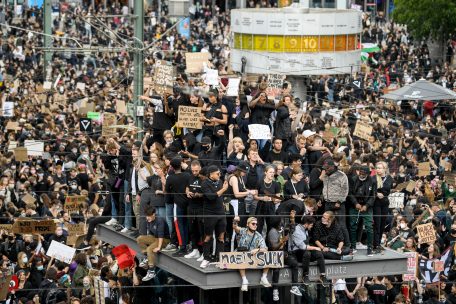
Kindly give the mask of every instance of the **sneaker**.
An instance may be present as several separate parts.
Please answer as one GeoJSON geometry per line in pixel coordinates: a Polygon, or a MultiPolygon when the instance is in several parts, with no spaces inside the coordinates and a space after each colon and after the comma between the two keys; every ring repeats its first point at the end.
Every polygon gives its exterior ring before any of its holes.
{"type": "Polygon", "coordinates": [[[293,286],[290,291],[290,293],[295,294],[293,295],[300,296],[301,298],[302,294],[301,292],[297,286],[293,286]]]}
{"type": "Polygon", "coordinates": [[[119,232],[124,229],[124,228],[125,227],[120,224],[116,223],[112,225],[113,229],[118,232],[119,232]]]}
{"type": "Polygon", "coordinates": [[[126,233],[130,231],[130,229],[125,227],[119,232],[124,233],[126,233]]]}
{"type": "Polygon", "coordinates": [[[278,289],[274,289],[273,292],[273,301],[278,301],[280,300],[279,296],[279,292],[278,289]]]}
{"type": "Polygon", "coordinates": [[[110,226],[116,224],[117,224],[117,220],[115,218],[111,218],[110,220],[105,223],[106,225],[110,226]]]}
{"type": "Polygon", "coordinates": [[[367,249],[368,247],[368,246],[361,243],[362,242],[357,242],[356,245],[356,249],[360,250],[361,249],[367,249]]]}
{"type": "Polygon", "coordinates": [[[381,254],[381,249],[377,247],[373,249],[373,254],[381,254]]]}
{"type": "Polygon", "coordinates": [[[320,275],[320,280],[322,284],[323,287],[328,287],[329,285],[329,281],[326,277],[325,275],[320,275]]]}
{"type": "Polygon", "coordinates": [[[353,254],[357,253],[357,249],[352,247],[350,250],[351,253],[353,254]]]}
{"type": "Polygon", "coordinates": [[[204,260],[204,256],[202,253],[199,258],[198,257],[196,261],[198,262],[202,262],[204,260]]]}
{"type": "Polygon", "coordinates": [[[156,276],[156,274],[154,270],[150,269],[149,271],[148,269],[147,275],[141,280],[144,281],[148,281],[152,279],[156,276]]]}
{"type": "Polygon", "coordinates": [[[352,261],[354,257],[352,256],[354,255],[345,255],[341,257],[341,260],[344,261],[352,261]]]}
{"type": "Polygon", "coordinates": [[[310,285],[311,282],[308,275],[304,275],[303,278],[303,284],[307,286],[310,285]]]}
{"type": "Polygon", "coordinates": [[[143,268],[147,268],[148,266],[148,260],[149,259],[145,258],[139,263],[139,267],[143,268]]]}
{"type": "Polygon", "coordinates": [[[195,249],[193,250],[189,253],[184,256],[184,258],[188,259],[193,258],[199,259],[198,258],[200,257],[200,253],[199,253],[198,249],[195,249]]]}
{"type": "Polygon", "coordinates": [[[368,257],[372,257],[373,256],[373,252],[371,248],[368,248],[367,251],[367,255],[368,257]]]}
{"type": "Polygon", "coordinates": [[[203,260],[200,265],[200,268],[204,268],[203,269],[208,267],[210,263],[208,260],[203,260]]]}
{"type": "Polygon", "coordinates": [[[176,245],[169,243],[165,248],[160,251],[167,252],[173,252],[177,250],[177,249],[176,245]]]}
{"type": "Polygon", "coordinates": [[[185,247],[182,247],[177,250],[177,251],[172,254],[173,257],[183,257],[189,253],[187,252],[185,247]]]}
{"type": "Polygon", "coordinates": [[[263,286],[269,288],[267,287],[271,287],[271,285],[267,278],[268,277],[264,277],[262,276],[260,280],[260,284],[263,286]]]}
{"type": "Polygon", "coordinates": [[[244,283],[242,283],[241,287],[241,291],[246,292],[248,291],[248,282],[244,283]]]}

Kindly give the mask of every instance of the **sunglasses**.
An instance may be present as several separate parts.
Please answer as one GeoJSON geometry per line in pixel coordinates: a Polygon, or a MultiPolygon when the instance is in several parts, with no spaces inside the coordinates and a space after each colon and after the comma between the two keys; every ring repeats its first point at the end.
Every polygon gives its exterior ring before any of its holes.
{"type": "Polygon", "coordinates": [[[255,226],[257,226],[257,223],[250,223],[250,225],[255,226]]]}

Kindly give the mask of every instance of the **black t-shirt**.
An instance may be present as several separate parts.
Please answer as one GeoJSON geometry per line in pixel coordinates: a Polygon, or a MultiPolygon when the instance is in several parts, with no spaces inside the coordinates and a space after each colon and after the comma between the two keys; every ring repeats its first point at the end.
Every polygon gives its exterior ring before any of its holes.
{"type": "Polygon", "coordinates": [[[386,295],[386,304],[393,304],[395,300],[395,298],[398,294],[398,292],[395,287],[392,288],[388,290],[387,288],[386,295]]]}
{"type": "Polygon", "coordinates": [[[263,180],[262,180],[258,182],[256,189],[258,189],[258,196],[273,195],[280,193],[280,188],[281,188],[278,182],[274,181],[270,182],[272,183],[267,183],[263,180]]]}
{"type": "Polygon", "coordinates": [[[177,173],[169,176],[166,181],[165,190],[166,195],[165,200],[166,203],[173,203],[177,204],[181,208],[187,208],[188,203],[188,199],[185,192],[190,176],[190,174],[186,172],[177,173]]]}
{"type": "Polygon", "coordinates": [[[288,154],[284,151],[282,150],[278,153],[277,154],[274,150],[270,150],[272,151],[269,151],[266,157],[265,162],[271,163],[275,161],[280,161],[284,163],[288,163],[288,154]]]}
{"type": "Polygon", "coordinates": [[[374,284],[368,287],[368,289],[370,298],[377,304],[386,304],[386,286],[381,284],[374,284]]]}
{"type": "Polygon", "coordinates": [[[215,182],[208,178],[202,182],[201,188],[203,195],[203,210],[204,214],[226,215],[223,204],[223,196],[218,196],[217,193],[223,186],[222,180],[215,182]]]}
{"type": "MultiPolygon", "coordinates": [[[[190,192],[195,193],[202,193],[202,180],[199,176],[195,177],[194,175],[191,175],[188,181],[188,183],[187,187],[188,187],[190,192]]],[[[189,199],[189,207],[194,209],[203,207],[203,198],[200,197],[196,198],[189,199]]]]}

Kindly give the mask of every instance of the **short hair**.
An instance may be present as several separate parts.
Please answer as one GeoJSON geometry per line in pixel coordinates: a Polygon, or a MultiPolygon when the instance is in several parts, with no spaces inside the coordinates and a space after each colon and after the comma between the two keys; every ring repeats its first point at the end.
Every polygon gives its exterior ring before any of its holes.
{"type": "Polygon", "coordinates": [[[306,224],[314,224],[315,222],[315,218],[312,216],[304,215],[302,218],[301,222],[303,225],[306,224]]]}
{"type": "Polygon", "coordinates": [[[197,166],[202,167],[200,162],[198,160],[194,160],[191,162],[191,166],[197,166]]]}
{"type": "Polygon", "coordinates": [[[45,275],[45,278],[51,280],[51,281],[55,281],[57,277],[57,271],[54,267],[50,267],[47,271],[45,275]]]}
{"type": "Polygon", "coordinates": [[[282,141],[283,142],[282,138],[276,137],[273,139],[273,143],[274,143],[278,140],[282,141]]]}
{"type": "Polygon", "coordinates": [[[296,167],[292,169],[290,176],[291,176],[303,173],[303,171],[300,167],[296,167]]]}
{"type": "Polygon", "coordinates": [[[271,169],[273,169],[275,172],[276,170],[275,166],[271,165],[267,165],[266,167],[265,165],[264,171],[265,173],[271,169]]]}
{"type": "Polygon", "coordinates": [[[153,207],[148,207],[145,211],[146,216],[151,216],[155,214],[156,214],[156,209],[153,207]]]}
{"type": "Polygon", "coordinates": [[[163,137],[164,137],[169,134],[170,135],[174,137],[174,134],[172,130],[165,130],[163,133],[163,137]]]}

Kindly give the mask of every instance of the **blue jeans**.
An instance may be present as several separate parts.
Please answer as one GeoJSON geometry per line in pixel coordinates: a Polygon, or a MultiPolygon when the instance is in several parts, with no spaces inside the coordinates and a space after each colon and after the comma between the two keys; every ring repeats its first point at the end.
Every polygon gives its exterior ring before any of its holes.
{"type": "Polygon", "coordinates": [[[117,218],[118,214],[118,211],[116,207],[115,197],[111,194],[110,193],[111,199],[111,217],[113,218],[117,218]]]}
{"type": "Polygon", "coordinates": [[[166,219],[166,208],[165,206],[163,207],[155,207],[156,211],[156,215],[159,217],[166,219]]]}
{"type": "Polygon", "coordinates": [[[173,230],[173,212],[174,204],[167,204],[169,203],[165,204],[166,218],[166,222],[169,228],[169,231],[171,235],[173,230]]]}
{"type": "Polygon", "coordinates": [[[180,208],[177,204],[174,204],[174,211],[175,221],[177,218],[176,232],[178,239],[179,246],[184,247],[188,244],[188,227],[186,213],[186,209],[184,209],[180,208]]]}
{"type": "MultiPolygon", "coordinates": [[[[124,227],[128,229],[131,229],[132,227],[132,200],[135,198],[131,198],[130,201],[131,202],[126,202],[125,198],[124,200],[125,218],[124,223],[124,227]]],[[[122,194],[120,195],[127,195],[128,191],[128,181],[125,180],[123,186],[124,184],[123,190],[124,190],[122,194]]]]}

